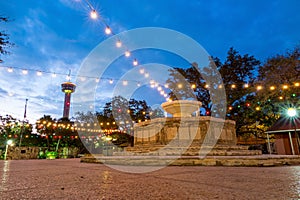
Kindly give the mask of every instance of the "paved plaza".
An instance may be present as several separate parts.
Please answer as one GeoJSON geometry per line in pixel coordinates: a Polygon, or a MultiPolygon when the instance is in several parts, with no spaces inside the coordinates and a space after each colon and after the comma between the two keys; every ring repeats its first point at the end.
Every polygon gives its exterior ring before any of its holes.
{"type": "Polygon", "coordinates": [[[112,169],[102,164],[85,163],[81,163],[79,159],[58,159],[54,160],[18,160],[0,161],[0,171],[1,182],[0,199],[92,199],[174,199],[300,199],[300,166],[268,167],[221,167],[187,166],[183,167],[171,166],[163,168],[159,170],[147,173],[126,173],[112,169]]]}

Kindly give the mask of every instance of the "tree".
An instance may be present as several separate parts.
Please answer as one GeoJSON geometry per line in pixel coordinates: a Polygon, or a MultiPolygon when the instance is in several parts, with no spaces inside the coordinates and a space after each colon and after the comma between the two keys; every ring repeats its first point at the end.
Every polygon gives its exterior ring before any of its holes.
{"type": "Polygon", "coordinates": [[[152,111],[150,114],[151,114],[151,119],[159,118],[163,118],[164,117],[164,113],[161,108],[156,108],[153,110],[152,111]]]}
{"type": "Polygon", "coordinates": [[[50,144],[52,144],[53,140],[52,136],[55,131],[55,129],[53,125],[54,124],[56,123],[56,120],[54,119],[49,115],[45,115],[37,121],[36,126],[37,132],[41,134],[42,136],[46,136],[47,142],[47,146],[49,150],[50,148],[50,144]]]}
{"type": "Polygon", "coordinates": [[[162,116],[164,115],[156,109],[154,114],[152,110],[147,104],[145,100],[137,100],[133,99],[127,100],[126,98],[119,96],[115,96],[117,97],[113,97],[111,101],[106,103],[102,111],[94,114],[90,112],[86,113],[76,113],[76,120],[81,123],[93,123],[93,124],[97,123],[97,126],[100,126],[101,130],[105,132],[106,135],[109,135],[118,140],[113,143],[118,144],[123,141],[133,140],[133,131],[134,123],[142,121],[148,120],[152,117],[153,113],[155,117],[162,116]],[[123,137],[122,135],[126,135],[124,133],[127,135],[123,137]]]}
{"type": "Polygon", "coordinates": [[[234,48],[230,48],[227,54],[227,57],[224,63],[216,62],[219,65],[218,68],[222,77],[225,88],[227,99],[227,106],[228,104],[227,113],[228,118],[236,121],[237,134],[242,131],[242,127],[246,126],[251,125],[256,122],[256,117],[253,116],[253,111],[249,105],[253,105],[253,99],[255,99],[255,95],[253,92],[253,87],[247,87],[249,86],[253,86],[256,76],[255,72],[258,68],[261,62],[253,56],[246,54],[242,56],[234,48]]]}
{"type": "MultiPolygon", "coordinates": [[[[219,88],[223,83],[225,87],[227,103],[230,106],[237,106],[246,102],[247,98],[251,98],[251,94],[248,89],[244,88],[245,84],[250,84],[254,82],[255,78],[255,71],[261,62],[252,56],[247,55],[249,54],[241,55],[233,48],[229,48],[226,59],[223,64],[218,57],[213,57],[209,58],[209,66],[203,66],[199,68],[197,63],[193,63],[192,67],[185,69],[177,68],[170,70],[170,77],[167,81],[172,91],[170,94],[171,99],[175,100],[178,99],[187,99],[196,96],[198,101],[202,102],[202,106],[206,111],[205,115],[209,115],[221,109],[226,109],[225,100],[221,98],[224,94],[220,95],[219,88]],[[181,85],[181,88],[178,88],[179,83],[184,82],[189,84],[181,85]],[[219,102],[220,107],[215,106],[216,102],[219,102]],[[221,75],[222,79],[218,77],[218,70],[221,75]],[[185,80],[181,80],[183,76],[185,80]]],[[[243,115],[243,110],[227,110],[227,117],[231,119],[238,120],[240,115],[243,115]]]]}
{"type": "MultiPolygon", "coordinates": [[[[7,48],[12,47],[14,44],[10,42],[9,41],[9,35],[4,31],[0,31],[0,55],[9,54],[9,51],[8,53],[7,48]]],[[[3,22],[7,22],[10,20],[6,17],[2,16],[0,16],[0,23],[3,22]]],[[[0,57],[0,63],[4,62],[3,61],[0,57]]]]}
{"type": "Polygon", "coordinates": [[[27,134],[31,134],[32,130],[32,125],[27,121],[22,121],[15,118],[10,115],[5,115],[7,116],[0,116],[0,124],[1,122],[0,129],[1,139],[4,143],[7,139],[8,138],[15,138],[15,143],[19,143],[20,141],[21,134],[23,135],[27,134]]]}
{"type": "Polygon", "coordinates": [[[280,114],[284,113],[288,107],[293,107],[300,108],[300,93],[298,85],[300,80],[300,46],[298,45],[292,50],[288,51],[284,54],[275,56],[270,58],[259,68],[259,72],[258,79],[256,83],[264,88],[261,90],[256,92],[256,102],[259,102],[261,109],[260,111],[262,116],[260,121],[267,126],[271,125],[279,118],[280,114]]]}

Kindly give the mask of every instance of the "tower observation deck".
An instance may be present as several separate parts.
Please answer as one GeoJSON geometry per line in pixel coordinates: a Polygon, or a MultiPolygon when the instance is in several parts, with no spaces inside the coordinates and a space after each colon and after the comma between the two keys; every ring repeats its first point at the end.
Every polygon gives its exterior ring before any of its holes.
{"type": "Polygon", "coordinates": [[[63,114],[63,118],[69,118],[70,107],[71,93],[75,92],[76,85],[74,83],[70,82],[65,82],[61,84],[62,89],[62,92],[66,93],[65,94],[64,107],[63,114]]]}

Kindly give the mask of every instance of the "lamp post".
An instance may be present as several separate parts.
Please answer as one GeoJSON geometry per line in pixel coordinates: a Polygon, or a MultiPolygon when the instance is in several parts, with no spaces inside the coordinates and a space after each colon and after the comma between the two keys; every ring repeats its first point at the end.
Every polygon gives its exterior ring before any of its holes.
{"type": "MultiPolygon", "coordinates": [[[[294,108],[288,108],[287,113],[290,118],[292,121],[292,123],[295,129],[295,137],[297,138],[298,144],[299,142],[299,138],[297,136],[297,131],[295,119],[297,115],[297,110],[294,108]]],[[[294,147],[293,144],[291,134],[291,132],[289,132],[289,137],[291,146],[292,154],[295,155],[294,147]]]]}
{"type": "Polygon", "coordinates": [[[4,156],[4,160],[6,160],[7,156],[8,146],[12,145],[13,141],[11,139],[6,142],[6,147],[4,156]]]}
{"type": "Polygon", "coordinates": [[[25,106],[24,115],[23,124],[22,122],[22,127],[20,135],[19,147],[21,147],[22,139],[25,129],[24,128],[24,123],[26,119],[27,105],[28,99],[26,99],[25,106]]]}

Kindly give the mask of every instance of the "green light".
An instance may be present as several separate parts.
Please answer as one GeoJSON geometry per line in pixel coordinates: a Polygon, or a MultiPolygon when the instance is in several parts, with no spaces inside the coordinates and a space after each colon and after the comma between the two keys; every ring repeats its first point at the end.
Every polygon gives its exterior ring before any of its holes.
{"type": "Polygon", "coordinates": [[[296,97],[296,94],[294,93],[293,92],[292,97],[296,97]]]}

